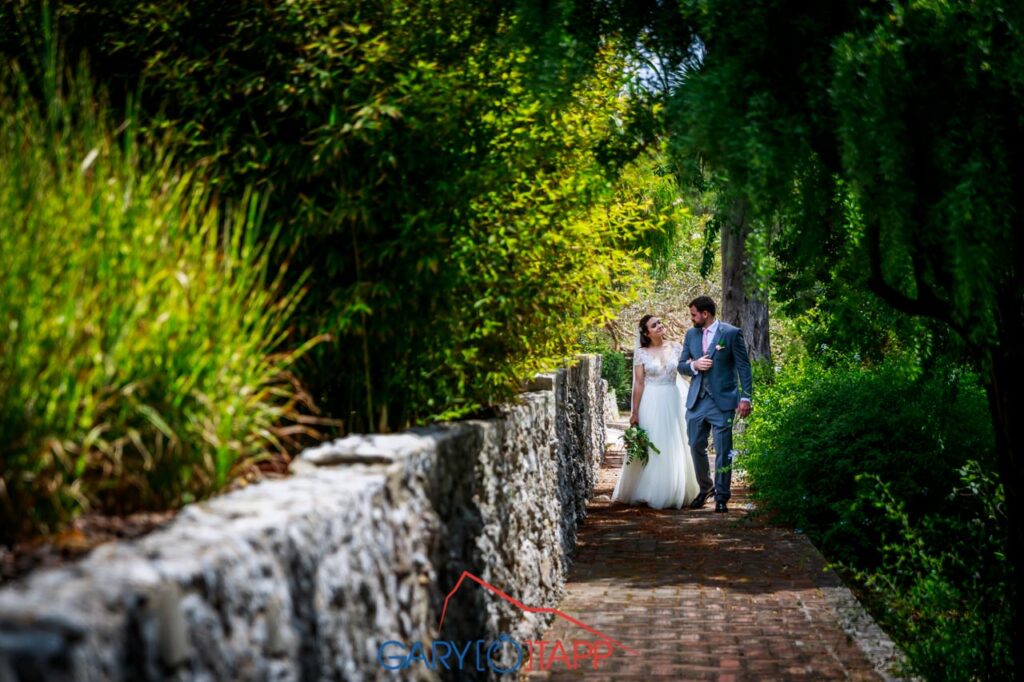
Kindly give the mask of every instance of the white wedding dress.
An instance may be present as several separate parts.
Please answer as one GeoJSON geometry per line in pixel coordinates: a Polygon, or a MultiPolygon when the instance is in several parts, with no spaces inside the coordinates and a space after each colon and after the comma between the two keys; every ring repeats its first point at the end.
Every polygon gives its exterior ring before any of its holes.
{"type": "Polygon", "coordinates": [[[689,449],[685,417],[684,385],[678,375],[677,364],[682,348],[681,344],[665,342],[661,347],[637,348],[634,357],[634,367],[643,364],[645,376],[645,384],[638,411],[639,425],[646,430],[652,443],[659,449],[661,454],[650,451],[646,467],[640,463],[624,463],[611,499],[627,503],[645,503],[655,509],[678,508],[689,505],[700,492],[689,449]]]}

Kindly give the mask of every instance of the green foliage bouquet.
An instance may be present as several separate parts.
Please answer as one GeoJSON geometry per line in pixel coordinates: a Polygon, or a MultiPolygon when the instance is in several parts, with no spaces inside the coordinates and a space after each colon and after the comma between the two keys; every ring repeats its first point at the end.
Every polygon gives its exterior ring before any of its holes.
{"type": "Polygon", "coordinates": [[[660,450],[652,443],[646,430],[637,425],[634,425],[624,432],[624,440],[626,445],[627,463],[638,461],[644,466],[648,463],[650,450],[656,454],[660,454],[660,450]]]}

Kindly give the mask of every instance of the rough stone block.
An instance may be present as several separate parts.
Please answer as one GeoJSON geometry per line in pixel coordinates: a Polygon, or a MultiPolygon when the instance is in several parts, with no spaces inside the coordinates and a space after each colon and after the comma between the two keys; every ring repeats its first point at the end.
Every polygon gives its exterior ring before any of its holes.
{"type": "MultiPolygon", "coordinates": [[[[600,381],[600,357],[588,356],[536,384],[546,386],[499,410],[499,417],[440,425],[392,435],[353,435],[307,450],[296,459],[289,479],[266,481],[184,509],[168,526],[139,540],[102,546],[79,562],[33,574],[0,590],[0,681],[55,680],[359,680],[385,677],[376,656],[384,640],[427,641],[436,636],[444,597],[466,570],[532,606],[552,606],[560,598],[577,528],[593,486],[604,445],[604,390],[600,381]]],[[[547,621],[479,591],[466,594],[468,607],[445,624],[445,639],[492,637],[504,632],[522,638],[539,637],[547,621]]]]}

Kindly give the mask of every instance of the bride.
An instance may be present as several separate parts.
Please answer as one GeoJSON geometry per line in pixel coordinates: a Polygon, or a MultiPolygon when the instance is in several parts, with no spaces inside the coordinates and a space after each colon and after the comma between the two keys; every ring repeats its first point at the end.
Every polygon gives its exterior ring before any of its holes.
{"type": "Polygon", "coordinates": [[[634,374],[630,425],[637,424],[647,432],[651,441],[661,454],[651,451],[646,467],[638,462],[624,464],[611,499],[627,503],[644,503],[656,509],[688,506],[699,493],[699,486],[688,449],[683,395],[677,384],[677,364],[682,348],[681,344],[666,340],[666,330],[657,316],[644,315],[639,322],[639,344],[634,353],[634,374]]]}

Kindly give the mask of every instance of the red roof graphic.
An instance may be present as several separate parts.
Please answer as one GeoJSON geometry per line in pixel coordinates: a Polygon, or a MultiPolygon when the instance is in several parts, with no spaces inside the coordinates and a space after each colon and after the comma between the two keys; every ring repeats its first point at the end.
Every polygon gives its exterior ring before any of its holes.
{"type": "Polygon", "coordinates": [[[461,587],[465,579],[468,578],[489,590],[503,599],[525,612],[534,613],[550,613],[560,617],[587,631],[601,639],[611,643],[632,655],[640,652],[622,644],[616,640],[559,610],[554,608],[544,607],[534,607],[528,606],[511,597],[487,582],[467,571],[463,571],[455,586],[448,594],[445,599],[439,624],[438,631],[442,629],[449,601],[461,587]]]}

